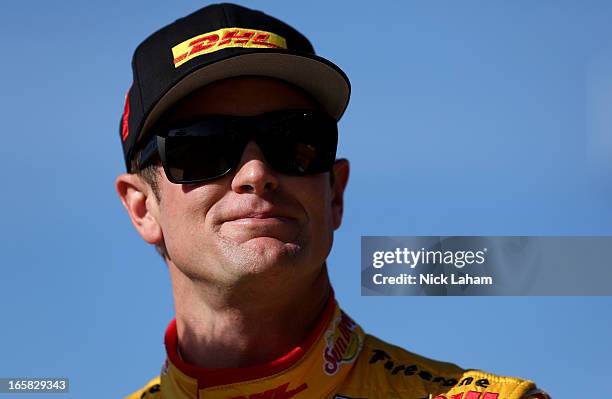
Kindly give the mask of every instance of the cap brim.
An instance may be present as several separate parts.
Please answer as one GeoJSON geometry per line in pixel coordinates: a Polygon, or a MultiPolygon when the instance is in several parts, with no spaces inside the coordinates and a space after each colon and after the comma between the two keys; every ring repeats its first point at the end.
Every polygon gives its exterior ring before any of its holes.
{"type": "Polygon", "coordinates": [[[155,104],[147,116],[140,130],[139,139],[159,118],[166,111],[174,104],[182,98],[199,88],[216,81],[232,77],[247,76],[262,76],[280,79],[300,87],[315,98],[327,113],[338,121],[347,107],[351,90],[349,80],[339,67],[321,57],[314,55],[295,54],[284,50],[277,52],[273,51],[245,53],[234,55],[207,65],[203,65],[190,73],[168,90],[155,104]]]}

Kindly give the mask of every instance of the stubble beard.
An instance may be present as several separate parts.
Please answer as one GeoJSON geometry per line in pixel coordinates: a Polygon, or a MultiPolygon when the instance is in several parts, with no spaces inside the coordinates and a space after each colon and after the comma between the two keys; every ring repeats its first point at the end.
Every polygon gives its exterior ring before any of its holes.
{"type": "Polygon", "coordinates": [[[256,237],[241,243],[222,237],[219,243],[218,249],[220,256],[226,263],[223,267],[237,278],[244,278],[268,275],[281,275],[294,272],[305,260],[306,248],[304,244],[298,241],[290,242],[283,242],[275,238],[267,237],[256,237]]]}

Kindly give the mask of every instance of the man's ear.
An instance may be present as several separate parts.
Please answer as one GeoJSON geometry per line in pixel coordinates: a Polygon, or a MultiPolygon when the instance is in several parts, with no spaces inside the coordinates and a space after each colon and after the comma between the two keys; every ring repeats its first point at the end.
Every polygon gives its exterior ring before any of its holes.
{"type": "Polygon", "coordinates": [[[139,175],[126,173],[118,176],[115,182],[115,187],[122,203],[126,209],[131,220],[134,226],[142,238],[148,243],[157,245],[163,242],[163,233],[159,221],[159,205],[151,188],[139,175]]]}
{"type": "Polygon", "coordinates": [[[346,188],[349,176],[349,162],[345,158],[336,160],[331,173],[333,173],[332,188],[332,216],[334,231],[340,227],[342,219],[344,204],[343,198],[345,189],[346,188]]]}

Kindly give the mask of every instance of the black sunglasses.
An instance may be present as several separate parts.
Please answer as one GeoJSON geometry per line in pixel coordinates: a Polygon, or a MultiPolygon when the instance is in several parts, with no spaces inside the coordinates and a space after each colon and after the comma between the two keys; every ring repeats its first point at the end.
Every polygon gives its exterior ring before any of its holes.
{"type": "Polygon", "coordinates": [[[335,120],[323,112],[312,110],[285,110],[252,116],[206,115],[176,123],[172,126],[154,129],[154,135],[142,151],[136,166],[140,170],[150,164],[159,155],[166,175],[169,181],[180,184],[204,182],[222,177],[237,167],[247,144],[252,140],[260,147],[268,164],[277,172],[290,175],[310,175],[330,171],[335,161],[338,137],[337,124],[335,120]]]}

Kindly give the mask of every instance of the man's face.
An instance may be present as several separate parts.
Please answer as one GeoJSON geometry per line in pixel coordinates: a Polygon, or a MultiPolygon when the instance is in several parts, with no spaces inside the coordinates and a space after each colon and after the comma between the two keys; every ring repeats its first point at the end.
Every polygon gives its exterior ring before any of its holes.
{"type": "MultiPolygon", "coordinates": [[[[331,184],[329,173],[307,176],[289,176],[278,173],[269,166],[256,142],[250,142],[245,149],[238,167],[229,174],[211,182],[196,184],[174,184],[168,181],[160,167],[159,174],[160,201],[152,206],[150,211],[161,232],[171,262],[191,279],[220,283],[235,283],[246,277],[299,276],[318,273],[331,248],[334,230],[339,227],[342,213],[342,193],[348,177],[348,164],[344,161],[337,162],[334,168],[338,175],[331,184]]],[[[244,77],[217,82],[197,91],[185,98],[163,117],[168,122],[199,115],[216,114],[247,116],[285,109],[314,109],[318,106],[299,90],[280,81],[266,78],[244,77]]]]}

